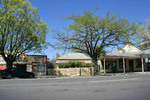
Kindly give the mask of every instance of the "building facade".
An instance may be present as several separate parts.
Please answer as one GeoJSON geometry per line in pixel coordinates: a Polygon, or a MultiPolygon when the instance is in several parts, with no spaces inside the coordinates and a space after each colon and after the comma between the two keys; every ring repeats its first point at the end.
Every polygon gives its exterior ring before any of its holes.
{"type": "Polygon", "coordinates": [[[75,66],[77,67],[61,68],[59,65],[59,64],[71,62],[83,62],[87,64],[91,64],[91,60],[90,57],[89,57],[86,55],[82,53],[67,53],[61,56],[58,55],[58,52],[56,55],[56,68],[54,69],[56,73],[56,75],[90,75],[90,67],[86,66],[88,67],[84,66],[86,67],[77,66],[79,67],[75,66]]]}
{"type": "Polygon", "coordinates": [[[90,57],[89,57],[86,55],[82,53],[67,53],[60,57],[58,56],[58,52],[56,55],[56,64],[59,63],[73,62],[80,62],[91,63],[91,61],[90,57]]]}
{"type": "MultiPolygon", "coordinates": [[[[46,72],[47,60],[47,56],[45,55],[27,55],[24,54],[20,55],[20,57],[13,63],[13,67],[15,67],[20,68],[28,72],[34,72],[36,76],[37,75],[41,75],[44,74],[45,76],[46,72]]],[[[0,65],[0,69],[2,70],[6,68],[6,63],[3,59],[1,55],[0,58],[1,60],[0,65]]]]}
{"type": "Polygon", "coordinates": [[[136,47],[132,45],[127,44],[120,48],[116,50],[109,53],[105,56],[101,58],[102,63],[101,72],[125,72],[123,73],[128,72],[139,72],[150,71],[150,55],[144,52],[136,47]]]}
{"type": "MultiPolygon", "coordinates": [[[[118,49],[108,53],[108,54],[100,58],[98,62],[100,63],[98,63],[100,66],[100,72],[110,72],[114,73],[119,72],[123,73],[128,72],[139,72],[150,71],[150,52],[148,53],[147,51],[146,53],[136,47],[132,45],[127,44],[118,49]]],[[[71,61],[80,61],[88,63],[90,63],[92,62],[90,58],[90,57],[87,56],[81,53],[68,53],[60,57],[58,56],[56,56],[56,63],[65,63],[71,61]]]]}
{"type": "Polygon", "coordinates": [[[0,70],[2,70],[6,68],[6,65],[5,61],[1,55],[0,56],[0,70]]]}

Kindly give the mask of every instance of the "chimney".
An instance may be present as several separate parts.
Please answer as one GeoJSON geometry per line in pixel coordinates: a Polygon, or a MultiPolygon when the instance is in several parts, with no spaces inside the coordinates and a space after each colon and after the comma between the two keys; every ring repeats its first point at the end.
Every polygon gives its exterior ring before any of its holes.
{"type": "Polygon", "coordinates": [[[56,55],[56,62],[59,57],[59,54],[57,52],[56,55]]]}

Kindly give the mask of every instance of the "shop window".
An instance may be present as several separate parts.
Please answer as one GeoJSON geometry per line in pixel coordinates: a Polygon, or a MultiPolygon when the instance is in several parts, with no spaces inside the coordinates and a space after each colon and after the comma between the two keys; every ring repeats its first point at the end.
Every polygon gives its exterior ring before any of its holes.
{"type": "MultiPolygon", "coordinates": [[[[107,60],[106,62],[105,60],[105,69],[108,70],[116,69],[116,65],[117,65],[116,61],[107,60]]],[[[104,62],[102,60],[102,70],[104,70],[104,62]]]]}
{"type": "Polygon", "coordinates": [[[106,61],[105,64],[105,69],[110,70],[111,70],[111,64],[112,66],[111,61],[106,61]]]}
{"type": "Polygon", "coordinates": [[[39,65],[38,68],[38,72],[45,72],[45,65],[39,65]]]}
{"type": "Polygon", "coordinates": [[[136,59],[136,68],[141,68],[142,64],[141,59],[136,59]]]}
{"type": "Polygon", "coordinates": [[[119,68],[123,68],[123,59],[119,59],[119,68]]]}
{"type": "MultiPolygon", "coordinates": [[[[119,68],[123,68],[123,59],[119,59],[119,68]]],[[[125,69],[126,67],[126,58],[125,60],[125,69]]]]}
{"type": "MultiPolygon", "coordinates": [[[[116,63],[111,62],[113,61],[108,60],[106,61],[105,62],[105,69],[110,70],[113,68],[111,67],[116,67],[116,63]]],[[[102,60],[102,70],[104,70],[104,62],[102,60]]]]}

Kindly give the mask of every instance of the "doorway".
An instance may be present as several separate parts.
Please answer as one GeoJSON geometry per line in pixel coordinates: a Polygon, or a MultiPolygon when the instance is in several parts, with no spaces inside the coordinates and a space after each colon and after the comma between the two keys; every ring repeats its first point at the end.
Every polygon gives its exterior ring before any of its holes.
{"type": "Polygon", "coordinates": [[[36,76],[38,72],[38,66],[37,65],[33,65],[33,72],[36,76]]]}
{"type": "Polygon", "coordinates": [[[148,62],[148,71],[150,71],[150,62],[148,62]]]}
{"type": "Polygon", "coordinates": [[[133,60],[129,60],[129,71],[132,72],[134,71],[134,65],[133,60]]]}

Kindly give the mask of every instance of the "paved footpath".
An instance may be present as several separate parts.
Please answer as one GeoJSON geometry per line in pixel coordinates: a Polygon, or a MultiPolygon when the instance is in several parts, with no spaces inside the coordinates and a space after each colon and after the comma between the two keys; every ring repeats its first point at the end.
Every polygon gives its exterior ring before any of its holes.
{"type": "MultiPolygon", "coordinates": [[[[91,77],[89,75],[85,76],[87,75],[82,76],[76,75],[48,75],[46,76],[36,76],[36,78],[44,79],[45,78],[78,78],[87,77],[91,77]]],[[[127,75],[143,75],[150,74],[150,72],[130,72],[126,73],[125,74],[123,73],[105,73],[107,74],[101,73],[102,74],[98,76],[114,76],[127,75]]],[[[97,77],[97,76],[96,75],[96,77],[97,77]]]]}

